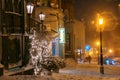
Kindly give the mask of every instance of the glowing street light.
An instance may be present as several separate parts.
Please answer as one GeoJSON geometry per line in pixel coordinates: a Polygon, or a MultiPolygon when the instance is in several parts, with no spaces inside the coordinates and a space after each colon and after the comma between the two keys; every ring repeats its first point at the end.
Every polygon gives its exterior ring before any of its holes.
{"type": "Polygon", "coordinates": [[[41,12],[39,15],[40,21],[44,21],[45,19],[45,14],[41,12]]]}
{"type": "Polygon", "coordinates": [[[99,17],[99,26],[98,24],[100,31],[100,73],[103,74],[104,74],[103,59],[102,46],[102,29],[103,25],[102,27],[103,23],[103,19],[100,15],[99,17]]]}
{"type": "Polygon", "coordinates": [[[41,28],[42,26],[42,32],[44,28],[43,23],[44,19],[45,21],[45,14],[42,13],[42,11],[39,15],[40,20],[42,25],[41,28]]]}
{"type": "Polygon", "coordinates": [[[97,40],[96,45],[99,46],[100,44],[99,40],[98,42],[97,40]]]}
{"type": "Polygon", "coordinates": [[[112,53],[114,51],[111,49],[109,49],[109,53],[112,53]]]}
{"type": "Polygon", "coordinates": [[[33,11],[34,5],[30,2],[29,2],[26,7],[27,9],[28,19],[29,17],[28,22],[28,31],[30,34],[30,17],[33,11]]]}
{"type": "Polygon", "coordinates": [[[102,25],[103,23],[103,18],[99,18],[99,25],[102,25]]]}
{"type": "Polygon", "coordinates": [[[33,11],[34,5],[30,2],[29,2],[26,7],[27,7],[27,13],[31,15],[33,11]]]}

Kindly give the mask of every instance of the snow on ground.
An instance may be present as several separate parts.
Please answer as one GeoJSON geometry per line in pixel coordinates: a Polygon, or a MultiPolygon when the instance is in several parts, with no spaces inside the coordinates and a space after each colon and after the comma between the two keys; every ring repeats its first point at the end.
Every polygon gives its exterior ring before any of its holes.
{"type": "Polygon", "coordinates": [[[53,71],[52,76],[46,76],[42,77],[38,75],[39,76],[29,75],[24,75],[8,76],[4,76],[0,77],[0,80],[120,80],[120,66],[113,66],[109,65],[108,67],[108,65],[104,65],[104,70],[105,74],[100,74],[100,70],[99,65],[91,63],[92,64],[86,63],[77,63],[74,59],[70,58],[69,58],[65,60],[66,64],[66,67],[62,69],[59,70],[59,73],[54,73],[53,71]]]}
{"type": "Polygon", "coordinates": [[[59,73],[54,73],[53,72],[52,77],[56,79],[54,80],[120,80],[120,66],[112,66],[104,65],[104,74],[100,74],[100,70],[99,65],[91,63],[92,64],[86,63],[78,63],[74,60],[70,58],[69,58],[67,59],[66,60],[66,67],[62,69],[60,69],[59,73]]]}
{"type": "Polygon", "coordinates": [[[30,75],[19,75],[15,76],[4,76],[0,77],[0,80],[54,80],[54,79],[50,77],[46,77],[44,76],[45,77],[40,76],[30,75]]]}
{"type": "Polygon", "coordinates": [[[109,77],[99,76],[90,76],[86,75],[72,74],[60,74],[62,73],[58,74],[54,73],[56,74],[51,75],[53,76],[55,80],[120,80],[120,78],[116,77],[117,78],[113,77],[109,77]]]}

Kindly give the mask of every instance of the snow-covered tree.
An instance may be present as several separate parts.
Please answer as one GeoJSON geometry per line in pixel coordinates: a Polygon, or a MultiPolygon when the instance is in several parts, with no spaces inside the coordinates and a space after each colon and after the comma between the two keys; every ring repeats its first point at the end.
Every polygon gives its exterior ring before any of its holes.
{"type": "Polygon", "coordinates": [[[30,60],[32,64],[34,67],[34,74],[36,75],[40,73],[44,70],[45,70],[49,71],[58,69],[64,67],[65,65],[64,61],[61,59],[60,61],[60,58],[56,57],[54,57],[50,54],[52,54],[51,45],[51,41],[49,37],[48,38],[47,33],[43,32],[45,33],[40,33],[36,31],[34,31],[34,34],[29,36],[31,47],[29,51],[30,51],[31,58],[30,60]]]}

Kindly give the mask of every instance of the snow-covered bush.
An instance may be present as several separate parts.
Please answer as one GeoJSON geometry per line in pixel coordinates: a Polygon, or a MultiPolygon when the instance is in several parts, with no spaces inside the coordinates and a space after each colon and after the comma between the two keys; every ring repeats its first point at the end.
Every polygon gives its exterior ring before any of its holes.
{"type": "Polygon", "coordinates": [[[50,56],[52,57],[47,57],[42,60],[40,64],[42,65],[42,67],[50,71],[53,70],[53,71],[61,68],[65,67],[65,63],[63,59],[59,57],[54,57],[50,56]]]}

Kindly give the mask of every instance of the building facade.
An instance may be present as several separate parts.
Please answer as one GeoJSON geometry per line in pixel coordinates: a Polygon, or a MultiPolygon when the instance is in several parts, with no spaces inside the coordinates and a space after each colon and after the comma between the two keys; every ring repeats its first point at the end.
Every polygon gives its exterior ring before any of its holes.
{"type": "Polygon", "coordinates": [[[28,32],[28,25],[31,25],[30,26],[31,29],[35,27],[40,27],[39,24],[40,22],[39,17],[39,13],[41,12],[45,13],[46,17],[45,21],[44,22],[45,27],[46,31],[46,32],[51,39],[51,47],[55,47],[53,48],[52,49],[53,55],[56,55],[61,57],[64,58],[64,43],[61,44],[60,42],[59,35],[59,28],[64,28],[64,23],[63,18],[64,20],[64,15],[61,9],[61,1],[59,0],[31,0],[32,3],[34,3],[34,10],[30,18],[30,24],[29,24],[28,23],[28,16],[26,10],[26,6],[28,2],[27,0],[1,0],[0,3],[0,44],[0,61],[4,66],[6,69],[13,68],[17,66],[22,66],[26,65],[29,61],[29,36],[25,34],[28,32]]]}
{"type": "Polygon", "coordinates": [[[22,65],[22,60],[21,60],[23,56],[23,50],[24,52],[22,45],[23,47],[23,42],[24,26],[24,0],[18,1],[20,0],[1,0],[0,3],[0,44],[1,42],[0,46],[1,46],[0,50],[0,54],[1,58],[0,61],[4,66],[6,69],[11,68],[17,66],[15,65],[11,66],[10,64],[16,63],[20,61],[21,62],[16,65],[22,65]]]}
{"type": "Polygon", "coordinates": [[[68,56],[72,56],[75,60],[77,57],[77,52],[78,54],[77,50],[80,49],[83,54],[85,51],[85,28],[84,21],[80,20],[77,20],[75,17],[76,14],[79,14],[77,13],[75,13],[76,8],[75,10],[76,6],[75,8],[75,1],[73,0],[61,0],[62,8],[65,15],[64,19],[66,32],[66,38],[65,49],[65,53],[66,57],[68,56]]]}
{"type": "Polygon", "coordinates": [[[66,35],[65,49],[65,56],[68,57],[66,56],[70,56],[74,57],[74,31],[73,33],[74,29],[74,1],[72,0],[61,0],[61,5],[63,6],[61,6],[63,10],[63,12],[65,16],[64,17],[65,27],[66,33],[65,31],[66,35]]]}

